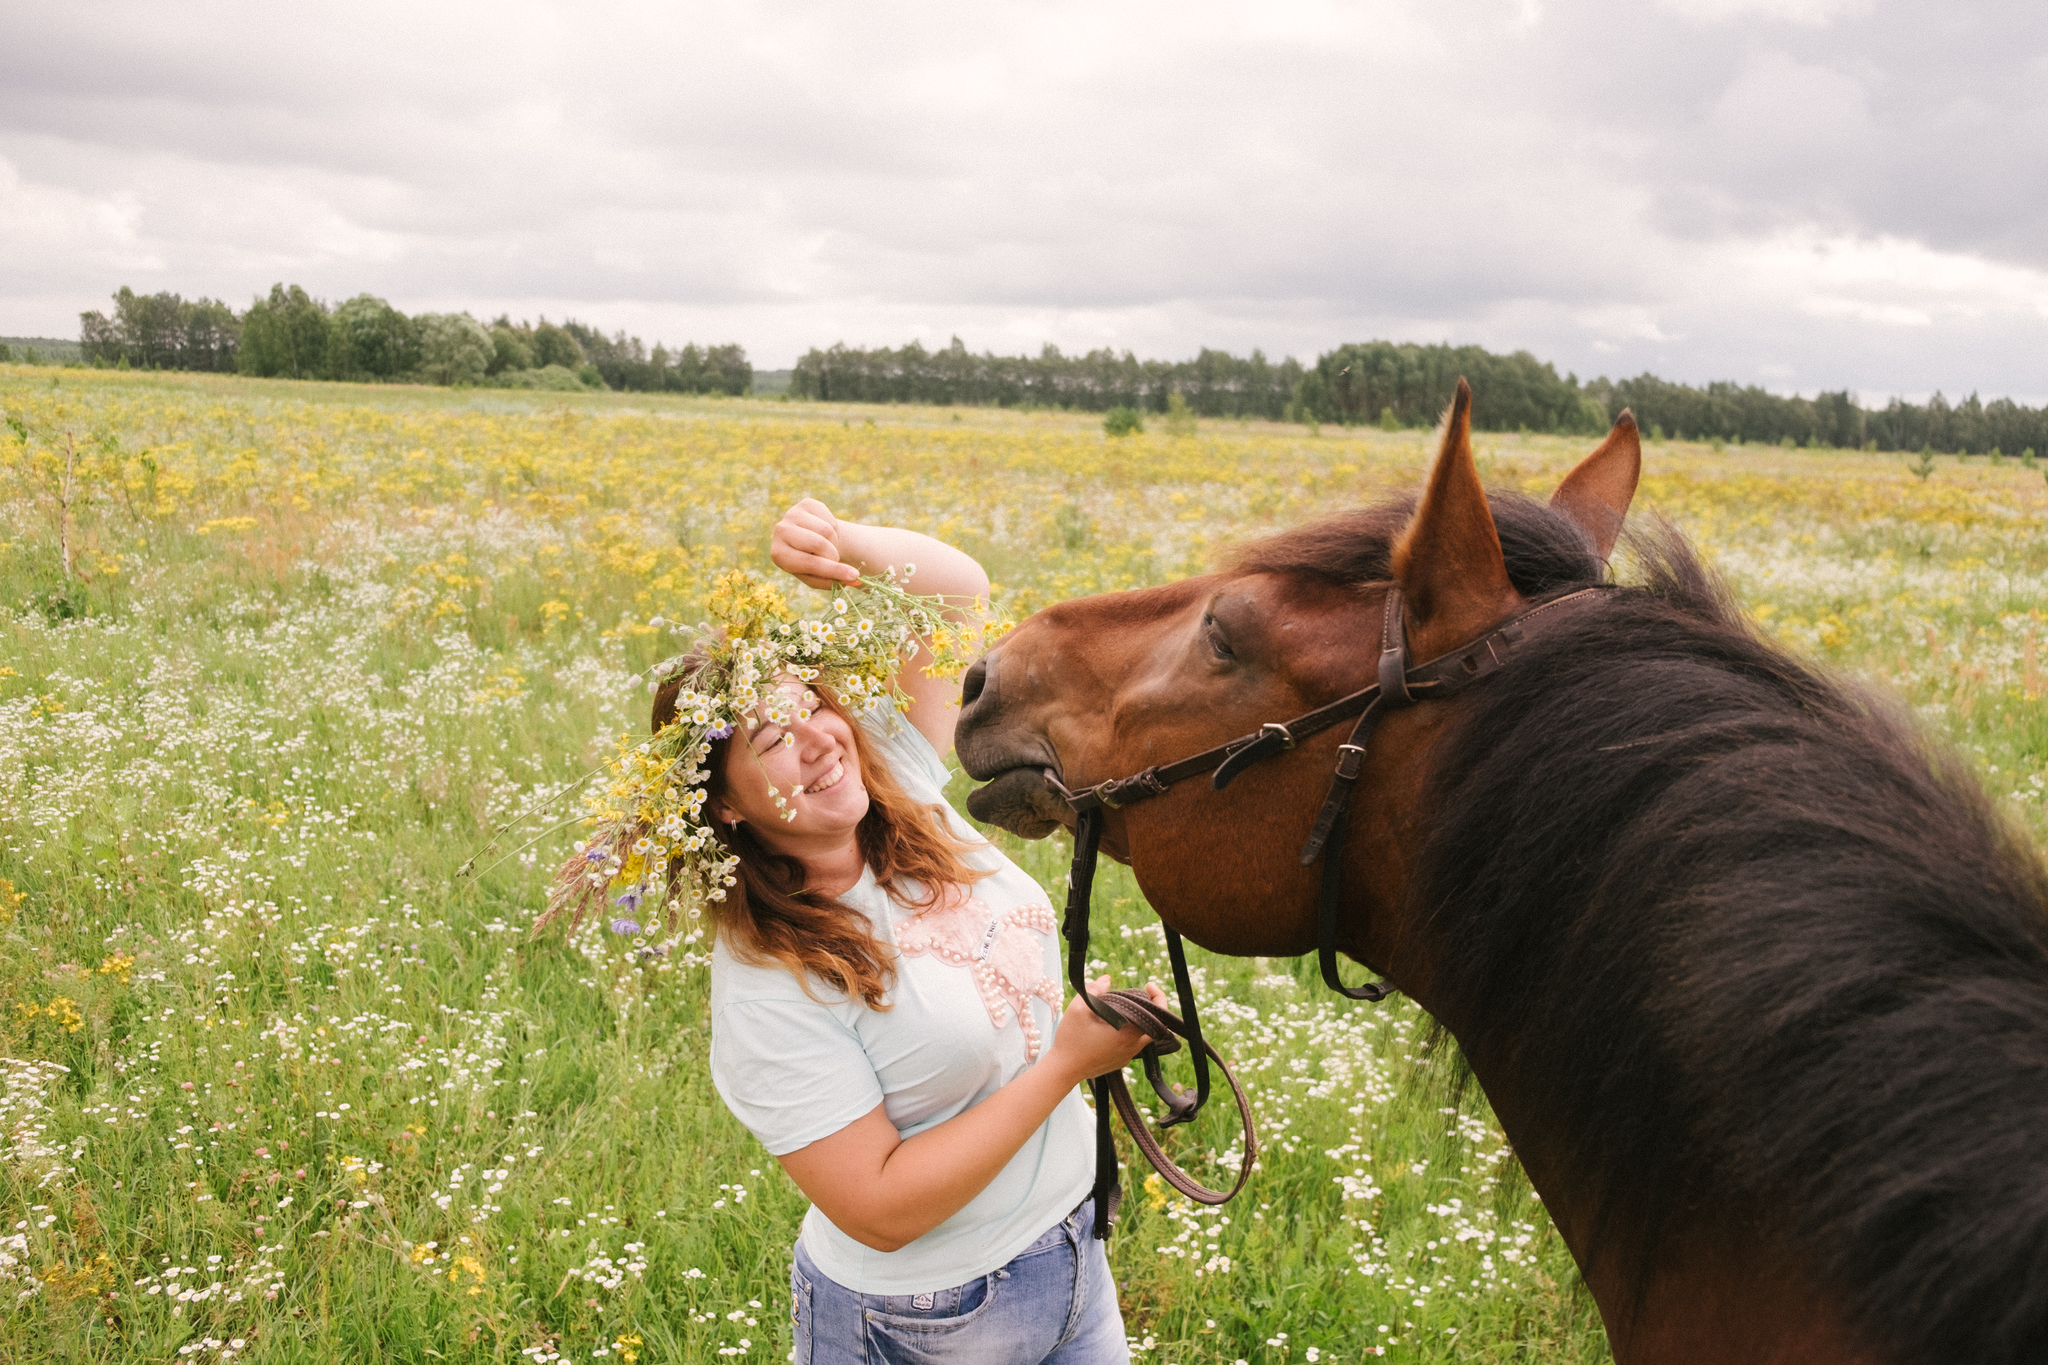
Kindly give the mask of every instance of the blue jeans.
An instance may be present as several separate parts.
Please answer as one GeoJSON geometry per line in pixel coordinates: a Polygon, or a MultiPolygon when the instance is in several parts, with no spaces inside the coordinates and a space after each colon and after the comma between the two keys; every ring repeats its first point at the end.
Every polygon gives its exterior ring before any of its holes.
{"type": "Polygon", "coordinates": [[[864,1294],[841,1286],[820,1272],[798,1241],[791,1278],[796,1365],[1128,1365],[1128,1346],[1103,1243],[1092,1239],[1092,1198],[1000,1269],[953,1288],[915,1295],[864,1294]]]}

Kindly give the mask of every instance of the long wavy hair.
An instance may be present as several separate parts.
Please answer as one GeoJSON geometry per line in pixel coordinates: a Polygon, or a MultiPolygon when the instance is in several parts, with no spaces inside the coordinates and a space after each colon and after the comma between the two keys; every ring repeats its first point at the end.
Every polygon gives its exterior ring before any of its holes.
{"type": "MultiPolygon", "coordinates": [[[[736,958],[755,966],[775,962],[790,970],[809,993],[813,977],[834,991],[883,1011],[893,975],[893,949],[875,938],[865,914],[807,886],[806,871],[800,859],[769,850],[746,823],[728,827],[712,820],[713,835],[738,858],[737,881],[724,902],[710,906],[716,931],[736,958]]],[[[921,909],[937,903],[946,894],[992,874],[968,865],[964,856],[973,848],[947,828],[941,808],[913,802],[858,724],[827,690],[817,687],[821,703],[847,719],[870,805],[855,832],[860,849],[879,886],[887,887],[900,904],[921,909]]],[[[707,811],[714,811],[726,795],[725,765],[733,738],[713,741],[705,786],[707,811]]],[[[655,732],[674,719],[684,677],[663,684],[654,697],[651,720],[655,732]]]]}

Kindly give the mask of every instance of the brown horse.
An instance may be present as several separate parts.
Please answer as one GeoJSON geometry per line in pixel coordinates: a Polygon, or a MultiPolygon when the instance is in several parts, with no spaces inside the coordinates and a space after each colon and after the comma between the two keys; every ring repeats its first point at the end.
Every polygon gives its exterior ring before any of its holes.
{"type": "MultiPolygon", "coordinates": [[[[2020,1361],[2048,1359],[2048,879],[1967,775],[1879,702],[1798,662],[1757,636],[1681,539],[1666,528],[1632,537],[1643,582],[1600,592],[1463,693],[1389,714],[1372,736],[1339,850],[1344,891],[1339,947],[1411,995],[1453,1035],[1596,1298],[1620,1362],[2020,1361]]],[[[957,740],[977,816],[1032,838],[1074,820],[1043,771],[1075,790],[1203,750],[1372,684],[1388,588],[1402,590],[1411,658],[1423,661],[1465,645],[1528,604],[1600,583],[1638,480],[1640,445],[1628,414],[1544,504],[1485,494],[1470,456],[1468,390],[1461,384],[1422,497],[1350,513],[1248,547],[1226,571],[1155,588],[1062,603],[1029,619],[969,672],[957,740]]],[[[1107,815],[1102,840],[1174,928],[1221,953],[1291,955],[1313,948],[1318,875],[1297,858],[1329,784],[1344,726],[1245,771],[1221,792],[1193,780],[1107,815]]]]}

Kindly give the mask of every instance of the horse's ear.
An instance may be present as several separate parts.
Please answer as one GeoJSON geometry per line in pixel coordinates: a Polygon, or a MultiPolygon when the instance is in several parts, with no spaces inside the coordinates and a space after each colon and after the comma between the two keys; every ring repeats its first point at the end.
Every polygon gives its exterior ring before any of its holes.
{"type": "Polygon", "coordinates": [[[1603,563],[1610,558],[1638,483],[1641,469],[1641,449],[1638,429],[1630,409],[1623,409],[1605,440],[1567,475],[1551,498],[1551,506],[1565,514],[1589,535],[1603,563]]]}
{"type": "Polygon", "coordinates": [[[1445,425],[1441,445],[1415,516],[1394,545],[1391,569],[1416,619],[1433,642],[1447,649],[1491,624],[1521,601],[1509,578],[1497,532],[1473,458],[1470,439],[1471,390],[1461,376],[1445,425]]]}

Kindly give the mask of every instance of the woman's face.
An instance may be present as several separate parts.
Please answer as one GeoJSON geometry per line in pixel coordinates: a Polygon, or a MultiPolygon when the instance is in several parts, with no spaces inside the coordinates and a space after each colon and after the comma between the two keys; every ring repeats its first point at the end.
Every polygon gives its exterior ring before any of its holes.
{"type": "Polygon", "coordinates": [[[770,848],[799,855],[851,838],[870,807],[849,720],[796,680],[784,680],[773,694],[789,718],[779,726],[759,711],[751,719],[753,728],[736,731],[723,758],[724,795],[715,817],[729,824],[735,817],[748,823],[757,837],[770,848]],[[787,804],[779,808],[774,797],[779,793],[787,804]]]}

